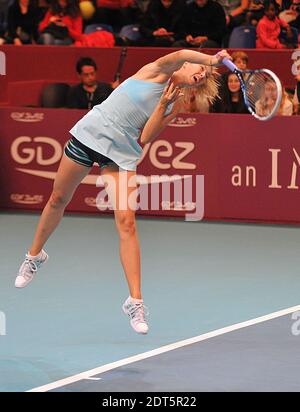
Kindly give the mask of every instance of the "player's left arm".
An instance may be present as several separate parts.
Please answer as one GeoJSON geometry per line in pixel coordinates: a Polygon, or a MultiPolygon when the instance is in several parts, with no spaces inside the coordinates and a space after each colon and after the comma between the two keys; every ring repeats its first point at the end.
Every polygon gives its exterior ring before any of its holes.
{"type": "Polygon", "coordinates": [[[181,99],[183,95],[178,87],[175,87],[173,83],[169,83],[165,89],[158,103],[153,112],[146,123],[142,131],[140,138],[142,144],[146,144],[152,142],[170,121],[176,116],[180,109],[181,105],[181,99]],[[173,104],[171,111],[167,115],[166,113],[168,106],[173,104]]]}

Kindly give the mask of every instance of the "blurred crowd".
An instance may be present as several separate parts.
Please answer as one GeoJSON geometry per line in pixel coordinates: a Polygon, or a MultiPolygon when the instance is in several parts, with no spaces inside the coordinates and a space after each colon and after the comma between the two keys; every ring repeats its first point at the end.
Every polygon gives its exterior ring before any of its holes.
{"type": "Polygon", "coordinates": [[[276,0],[271,1],[255,0],[93,0],[0,0],[0,43],[20,45],[33,43],[44,44],[68,45],[91,41],[93,46],[110,45],[177,47],[204,47],[208,48],[227,47],[233,30],[239,26],[250,25],[256,28],[257,47],[273,49],[298,47],[298,35],[300,20],[300,0],[276,0]],[[99,24],[104,34],[99,35],[99,24]]]}
{"type": "MultiPolygon", "coordinates": [[[[300,0],[189,0],[29,0],[0,0],[0,44],[10,44],[18,46],[29,44],[54,45],[84,45],[104,47],[118,45],[132,46],[213,48],[228,47],[232,33],[236,28],[245,26],[255,28],[256,48],[275,49],[298,48],[298,31],[300,31],[300,0]]],[[[196,89],[186,93],[182,106],[182,112],[248,113],[243,100],[240,84],[235,74],[226,73],[219,77],[219,88],[218,97],[213,102],[204,97],[200,99],[196,89]]],[[[98,82],[96,74],[96,63],[88,59],[79,62],[76,69],[81,83],[69,91],[68,108],[89,108],[105,99],[117,84],[106,84],[98,82]]],[[[284,89],[282,102],[279,111],[280,115],[299,114],[300,88],[300,76],[295,79],[296,88],[292,90],[284,89]]],[[[233,55],[234,62],[242,70],[247,69],[249,61],[246,53],[237,51],[233,55]]]]}

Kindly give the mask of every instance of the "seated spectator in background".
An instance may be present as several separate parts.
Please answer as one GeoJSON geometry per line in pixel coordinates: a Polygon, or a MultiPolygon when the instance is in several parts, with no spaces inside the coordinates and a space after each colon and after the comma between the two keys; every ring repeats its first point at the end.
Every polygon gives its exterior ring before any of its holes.
{"type": "Polygon", "coordinates": [[[5,43],[19,45],[26,44],[30,44],[36,41],[38,36],[38,32],[37,28],[39,19],[39,10],[37,6],[37,2],[34,0],[15,0],[8,9],[7,25],[7,29],[6,33],[4,37],[5,43]]]}
{"type": "Polygon", "coordinates": [[[168,47],[172,45],[174,41],[184,37],[184,26],[182,16],[185,8],[185,4],[184,0],[151,0],[146,13],[140,24],[140,32],[143,38],[139,43],[142,45],[151,46],[168,47]]]}
{"type": "Polygon", "coordinates": [[[150,2],[150,0],[134,0],[133,3],[132,7],[133,11],[133,18],[134,22],[139,23],[140,23],[144,16],[146,12],[150,2]]]}
{"type": "Polygon", "coordinates": [[[223,47],[228,47],[230,37],[231,33],[234,28],[244,24],[249,0],[216,0],[223,8],[226,15],[226,32],[223,38],[223,47]]]}
{"type": "MultiPolygon", "coordinates": [[[[264,6],[265,0],[250,0],[249,2],[247,16],[247,20],[246,18],[247,23],[251,24],[255,26],[256,26],[258,22],[264,15],[264,6]]],[[[284,10],[287,6],[289,9],[292,0],[285,1],[281,0],[275,0],[278,6],[278,10],[284,10]]]]}
{"type": "Polygon", "coordinates": [[[113,27],[114,32],[118,32],[125,25],[133,23],[132,19],[134,12],[133,5],[135,0],[96,0],[96,10],[93,21],[96,23],[102,23],[110,25],[113,27]]]}
{"type": "Polygon", "coordinates": [[[52,0],[50,7],[44,18],[39,25],[40,38],[39,43],[47,45],[70,45],[75,41],[81,39],[82,33],[82,19],[78,3],[78,0],[52,0]]]}
{"type": "Polygon", "coordinates": [[[289,8],[282,11],[279,15],[279,17],[291,26],[294,27],[300,32],[300,0],[293,0],[289,8]]]}
{"type": "Polygon", "coordinates": [[[256,29],[257,35],[256,48],[279,49],[287,48],[287,45],[282,43],[279,38],[282,28],[286,29],[288,38],[292,38],[293,37],[291,29],[289,25],[284,21],[277,16],[278,12],[278,6],[275,0],[265,1],[264,12],[264,17],[259,21],[256,29]]]}
{"type": "Polygon", "coordinates": [[[289,8],[292,2],[292,0],[276,0],[277,3],[280,9],[280,10],[284,10],[289,8]]]}
{"type": "Polygon", "coordinates": [[[221,47],[222,41],[226,28],[225,14],[223,9],[217,2],[210,0],[196,0],[186,6],[184,16],[184,21],[185,39],[180,40],[175,42],[173,46],[176,47],[184,47],[217,48],[221,47]]]}
{"type": "MultiPolygon", "coordinates": [[[[255,104],[255,108],[258,115],[263,116],[267,116],[272,110],[274,106],[275,102],[277,98],[277,88],[275,82],[272,80],[267,80],[264,85],[264,89],[262,95],[259,99],[255,104]]],[[[277,113],[277,115],[282,115],[287,116],[293,114],[293,103],[289,100],[287,92],[283,88],[283,94],[281,103],[277,113]]]]}
{"type": "Polygon", "coordinates": [[[38,0],[38,6],[41,10],[42,8],[43,14],[42,12],[43,16],[44,16],[48,10],[50,6],[51,0],[38,0]]]}
{"type": "Polygon", "coordinates": [[[233,73],[226,73],[225,79],[225,83],[220,86],[219,92],[220,98],[216,100],[212,107],[211,112],[218,113],[227,113],[246,114],[250,114],[244,102],[243,95],[241,89],[240,83],[237,76],[233,73]]]}
{"type": "Polygon", "coordinates": [[[286,90],[283,89],[283,94],[281,103],[277,114],[283,116],[289,116],[293,115],[293,103],[290,99],[289,95],[286,90]]]}
{"type": "Polygon", "coordinates": [[[247,23],[253,25],[253,26],[257,26],[258,21],[264,16],[264,0],[253,0],[249,1],[248,9],[247,13],[246,18],[247,23]]]}
{"type": "Polygon", "coordinates": [[[233,52],[231,56],[232,58],[233,63],[241,70],[247,70],[248,68],[249,57],[248,57],[247,53],[246,53],[242,51],[236,51],[238,52],[233,52]]]}
{"type": "MultiPolygon", "coordinates": [[[[231,56],[232,58],[233,63],[239,68],[237,69],[243,70],[243,71],[248,69],[248,63],[249,59],[247,53],[246,53],[242,51],[236,51],[238,52],[233,52],[231,56]]],[[[227,71],[228,72],[226,72],[222,74],[220,83],[226,85],[228,73],[231,73],[227,71]]],[[[248,74],[244,74],[244,80],[246,80],[249,76],[248,74]]]]}
{"type": "Polygon", "coordinates": [[[76,70],[81,81],[81,83],[72,87],[69,92],[67,100],[67,107],[77,109],[92,109],[96,105],[101,103],[111,94],[113,90],[119,84],[116,82],[112,85],[108,83],[100,82],[97,81],[97,68],[96,64],[93,59],[87,57],[83,57],[77,62],[76,66],[76,70]]]}
{"type": "Polygon", "coordinates": [[[249,0],[216,0],[223,8],[225,12],[226,16],[226,24],[230,30],[230,31],[235,27],[240,26],[245,20],[246,12],[248,8],[249,4],[249,0]]]}
{"type": "Polygon", "coordinates": [[[4,43],[5,42],[4,37],[4,35],[6,31],[7,21],[7,12],[10,1],[11,0],[0,0],[0,45],[4,43]]]}

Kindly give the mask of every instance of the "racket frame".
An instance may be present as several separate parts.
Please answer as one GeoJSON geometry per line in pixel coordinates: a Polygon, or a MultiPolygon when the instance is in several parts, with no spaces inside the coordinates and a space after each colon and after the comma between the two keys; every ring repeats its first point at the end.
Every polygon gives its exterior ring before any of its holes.
{"type": "Polygon", "coordinates": [[[265,121],[270,119],[275,116],[279,108],[282,98],[282,86],[280,81],[278,77],[271,70],[267,69],[247,70],[243,71],[239,70],[233,62],[228,59],[224,59],[222,63],[231,70],[239,79],[244,100],[248,110],[255,118],[261,121],[265,121]],[[274,106],[270,114],[263,116],[258,116],[252,108],[249,102],[247,94],[247,82],[251,80],[251,75],[256,73],[266,73],[272,78],[276,85],[277,89],[277,98],[274,106]],[[245,82],[243,76],[245,74],[249,74],[249,78],[245,82]]]}

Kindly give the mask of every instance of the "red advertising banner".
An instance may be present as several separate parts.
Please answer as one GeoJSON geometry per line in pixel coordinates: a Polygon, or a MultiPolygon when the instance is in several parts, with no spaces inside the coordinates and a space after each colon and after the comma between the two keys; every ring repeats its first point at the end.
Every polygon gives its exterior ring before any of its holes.
{"type": "MultiPolygon", "coordinates": [[[[140,199],[138,213],[144,215],[181,216],[191,220],[199,220],[203,217],[209,219],[227,219],[295,223],[300,223],[300,212],[299,208],[300,162],[299,117],[278,117],[268,122],[260,122],[249,115],[185,114],[177,117],[161,134],[154,142],[145,146],[143,156],[138,166],[138,175],[140,199]]],[[[13,107],[0,109],[0,144],[1,166],[0,180],[1,190],[0,207],[6,209],[41,210],[48,200],[65,143],[69,137],[68,130],[85,112],[77,110],[53,109],[29,109],[13,107]]],[[[94,166],[91,172],[78,188],[67,209],[71,212],[96,213],[106,213],[111,211],[98,210],[97,204],[101,208],[109,203],[102,195],[104,188],[99,175],[99,167],[94,166]]]]}

